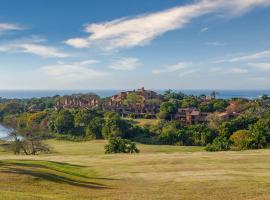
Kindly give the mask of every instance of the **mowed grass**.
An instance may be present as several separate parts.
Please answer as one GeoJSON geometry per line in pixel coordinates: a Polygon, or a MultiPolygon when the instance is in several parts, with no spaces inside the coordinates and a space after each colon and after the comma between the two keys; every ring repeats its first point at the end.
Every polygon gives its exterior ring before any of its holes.
{"type": "Polygon", "coordinates": [[[214,153],[206,152],[201,147],[187,147],[155,145],[138,145],[142,153],[131,155],[127,154],[105,155],[103,148],[105,141],[73,142],[52,140],[47,141],[54,149],[53,154],[33,156],[15,156],[3,149],[0,158],[0,199],[33,200],[49,199],[53,200],[72,199],[76,200],[97,199],[145,199],[160,199],[223,200],[262,200],[270,199],[270,150],[258,150],[235,152],[218,152],[214,153]]]}
{"type": "Polygon", "coordinates": [[[127,118],[123,118],[126,120],[134,124],[141,126],[149,125],[150,126],[156,125],[161,121],[158,119],[139,119],[127,118]]]}

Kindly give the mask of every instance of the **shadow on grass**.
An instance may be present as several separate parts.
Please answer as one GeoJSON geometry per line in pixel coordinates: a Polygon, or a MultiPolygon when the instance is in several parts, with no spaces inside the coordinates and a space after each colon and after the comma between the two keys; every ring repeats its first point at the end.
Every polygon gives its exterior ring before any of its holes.
{"type": "Polygon", "coordinates": [[[83,168],[87,167],[85,166],[72,164],[52,161],[38,160],[39,161],[27,160],[3,160],[5,161],[0,161],[0,166],[3,165],[13,165],[27,167],[34,167],[38,168],[51,169],[55,171],[61,172],[67,174],[84,178],[91,178],[78,172],[79,171],[83,168]]]}
{"type": "Polygon", "coordinates": [[[5,173],[9,173],[23,175],[28,175],[40,179],[51,181],[56,183],[60,183],[67,184],[80,187],[96,189],[109,189],[109,187],[104,184],[99,183],[92,181],[88,181],[89,179],[96,180],[111,180],[113,179],[101,178],[94,178],[72,171],[78,171],[86,166],[75,165],[64,163],[48,161],[44,161],[22,160],[5,160],[0,162],[0,172],[5,173]]]}
{"type": "Polygon", "coordinates": [[[0,140],[0,151],[5,152],[6,152],[10,151],[10,144],[6,142],[0,140]]]}

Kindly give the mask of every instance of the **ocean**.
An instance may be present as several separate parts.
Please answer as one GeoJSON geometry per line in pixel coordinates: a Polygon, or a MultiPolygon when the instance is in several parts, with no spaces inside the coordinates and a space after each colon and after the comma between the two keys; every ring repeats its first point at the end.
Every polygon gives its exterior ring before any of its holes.
{"type": "MultiPolygon", "coordinates": [[[[108,97],[113,95],[116,94],[121,91],[126,91],[124,90],[0,90],[0,97],[4,98],[13,99],[17,98],[18,99],[38,98],[43,97],[51,97],[57,95],[69,95],[77,93],[94,93],[104,98],[104,97],[108,97]]],[[[229,99],[232,98],[239,97],[246,98],[250,99],[259,98],[261,95],[266,94],[270,96],[270,90],[215,90],[217,93],[217,98],[229,99]]],[[[210,95],[213,90],[173,90],[176,91],[180,91],[186,94],[191,95],[195,95],[197,96],[202,94],[209,95],[210,95]]],[[[161,94],[166,90],[153,90],[161,94]]]]}

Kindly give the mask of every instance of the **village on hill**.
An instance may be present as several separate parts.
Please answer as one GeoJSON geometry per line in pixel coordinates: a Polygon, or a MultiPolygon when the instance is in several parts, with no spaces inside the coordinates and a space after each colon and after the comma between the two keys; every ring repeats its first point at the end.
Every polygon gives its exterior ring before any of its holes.
{"type": "MultiPolygon", "coordinates": [[[[158,114],[160,111],[161,104],[166,101],[166,97],[163,96],[154,91],[147,90],[143,87],[142,88],[135,90],[121,92],[108,98],[102,99],[97,94],[81,94],[67,95],[59,98],[59,99],[54,107],[56,110],[65,109],[75,109],[96,108],[100,108],[105,111],[117,112],[123,117],[154,119],[158,118],[158,114]]],[[[199,97],[193,96],[188,97],[192,102],[186,107],[178,107],[174,113],[171,113],[170,120],[179,120],[184,125],[188,125],[208,122],[210,114],[217,111],[219,116],[223,119],[228,119],[239,114],[242,110],[238,108],[239,101],[235,100],[226,101],[224,100],[217,100],[214,94],[210,96],[203,95],[199,97]],[[221,104],[218,109],[211,109],[213,102],[216,104],[221,104]],[[199,109],[198,105],[202,105],[199,109]],[[210,107],[208,110],[206,106],[210,107]]],[[[33,111],[35,110],[35,106],[29,109],[33,111]]],[[[186,96],[181,93],[183,100],[186,96]]]]}

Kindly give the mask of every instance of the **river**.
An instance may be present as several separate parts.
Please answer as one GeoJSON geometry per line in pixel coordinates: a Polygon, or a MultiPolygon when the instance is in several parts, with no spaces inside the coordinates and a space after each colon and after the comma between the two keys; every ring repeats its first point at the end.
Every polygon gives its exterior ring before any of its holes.
{"type": "Polygon", "coordinates": [[[2,138],[6,138],[8,135],[9,131],[10,130],[6,128],[0,124],[0,140],[2,138]]]}

